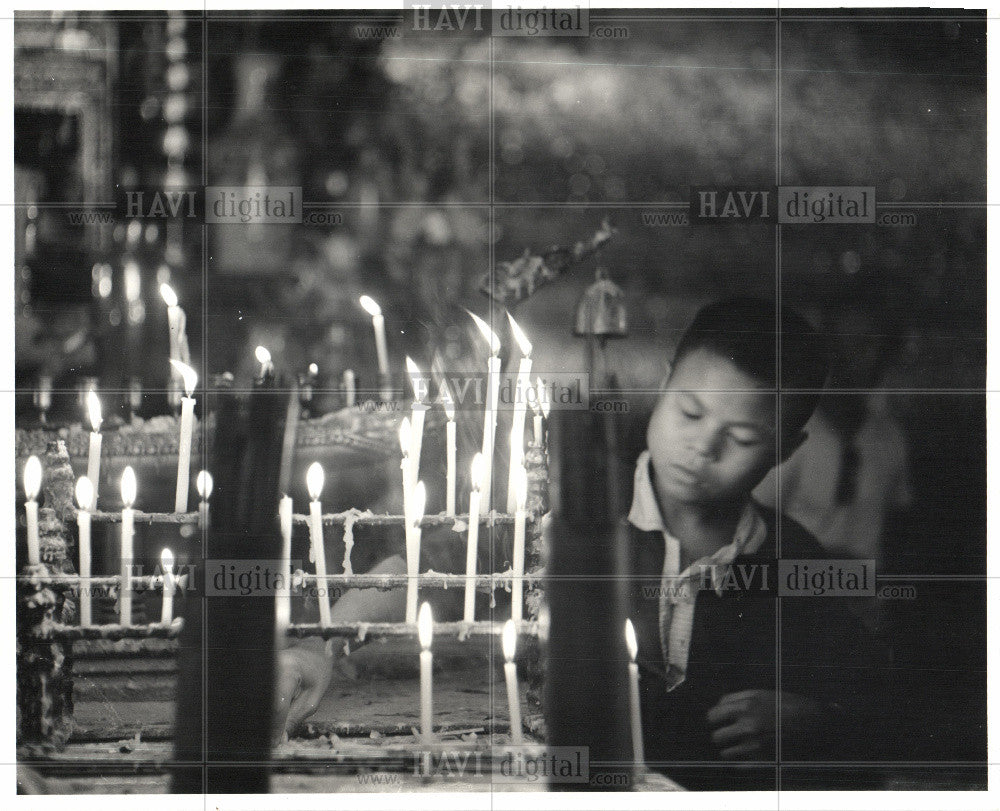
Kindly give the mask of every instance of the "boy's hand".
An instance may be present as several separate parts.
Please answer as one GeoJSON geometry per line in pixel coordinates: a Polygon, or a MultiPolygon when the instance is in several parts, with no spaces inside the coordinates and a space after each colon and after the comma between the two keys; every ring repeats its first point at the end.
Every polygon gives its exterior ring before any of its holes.
{"type": "MultiPolygon", "coordinates": [[[[729,760],[768,760],[774,757],[774,748],[777,708],[777,692],[764,690],[749,690],[725,695],[707,714],[708,723],[713,729],[712,740],[720,749],[720,757],[729,760]]],[[[798,736],[819,722],[822,711],[821,705],[812,699],[795,693],[781,692],[781,717],[784,736],[798,736]]]]}
{"type": "Polygon", "coordinates": [[[276,743],[287,741],[288,736],[302,721],[316,710],[332,679],[335,656],[327,651],[327,646],[320,640],[309,640],[320,644],[305,645],[281,650],[278,654],[277,692],[275,709],[274,738],[276,743]]]}

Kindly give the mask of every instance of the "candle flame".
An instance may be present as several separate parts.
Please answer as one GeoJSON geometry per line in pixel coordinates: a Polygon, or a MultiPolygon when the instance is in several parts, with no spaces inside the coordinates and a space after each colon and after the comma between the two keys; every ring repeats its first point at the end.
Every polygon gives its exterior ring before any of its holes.
{"type": "Polygon", "coordinates": [[[99,432],[102,421],[102,412],[101,403],[95,390],[91,389],[88,393],[87,398],[87,403],[89,418],[94,432],[99,432]]]}
{"type": "Polygon", "coordinates": [[[160,294],[163,299],[168,306],[169,307],[174,307],[178,306],[178,298],[175,292],[170,285],[166,283],[162,283],[159,288],[160,294]]]}
{"type": "Polygon", "coordinates": [[[426,501],[426,490],[423,481],[418,481],[414,487],[413,496],[413,505],[411,515],[412,520],[415,526],[419,526],[420,522],[424,516],[426,501]]]}
{"type": "Polygon", "coordinates": [[[268,349],[263,346],[257,346],[255,350],[255,356],[258,362],[265,366],[271,362],[271,355],[268,349]]]}
{"type": "Polygon", "coordinates": [[[502,633],[502,646],[505,659],[509,663],[513,661],[516,651],[517,631],[515,623],[512,619],[508,619],[504,625],[502,633]]]}
{"type": "Polygon", "coordinates": [[[372,316],[379,316],[382,312],[380,307],[376,301],[367,295],[362,295],[359,300],[360,305],[372,316]]]}
{"type": "Polygon", "coordinates": [[[175,359],[169,359],[172,365],[182,376],[186,395],[189,399],[194,391],[197,384],[198,376],[196,371],[188,365],[175,359]]]}
{"type": "Polygon", "coordinates": [[[477,452],[473,458],[471,465],[471,485],[473,489],[477,491],[481,489],[484,483],[485,473],[485,459],[482,453],[477,452]]]}
{"type": "Polygon", "coordinates": [[[539,407],[544,418],[548,419],[551,405],[551,403],[548,398],[544,383],[541,378],[537,378],[536,381],[537,399],[539,407]]]}
{"type": "Polygon", "coordinates": [[[210,497],[214,486],[213,477],[207,470],[201,470],[196,477],[196,488],[201,499],[207,501],[210,497]]]}
{"type": "Polygon", "coordinates": [[[631,660],[634,662],[637,656],[638,648],[634,627],[630,619],[626,619],[625,624],[625,633],[626,643],[631,660]]]}
{"type": "Polygon", "coordinates": [[[318,375],[318,365],[315,363],[310,363],[308,369],[309,373],[314,376],[318,375]]]}
{"type": "Polygon", "coordinates": [[[411,443],[411,425],[408,417],[404,417],[400,425],[398,434],[401,451],[404,457],[408,456],[411,443]]]}
{"type": "Polygon", "coordinates": [[[551,617],[549,608],[547,602],[543,602],[539,610],[537,622],[538,632],[539,637],[542,641],[547,642],[549,637],[549,633],[551,624],[551,617]]]}
{"type": "Polygon", "coordinates": [[[429,651],[433,635],[433,617],[431,607],[428,602],[424,602],[421,606],[418,616],[418,636],[421,647],[425,651],[429,651]]]}
{"type": "Polygon", "coordinates": [[[126,508],[131,508],[136,499],[137,493],[137,484],[135,472],[131,466],[126,466],[123,472],[121,480],[121,494],[123,503],[126,508]]]}
{"type": "Polygon", "coordinates": [[[174,556],[172,552],[169,548],[164,548],[161,553],[161,563],[164,574],[171,575],[174,564],[174,556]]]}
{"type": "Polygon", "coordinates": [[[528,485],[526,470],[523,465],[519,465],[515,471],[515,495],[517,510],[524,511],[526,502],[528,485]]]}
{"type": "Polygon", "coordinates": [[[453,421],[455,417],[455,405],[449,389],[443,378],[440,383],[439,392],[439,398],[449,421],[453,421]]]}
{"type": "Polygon", "coordinates": [[[406,356],[405,360],[413,391],[415,400],[422,403],[426,388],[421,370],[409,356],[406,356]]]}
{"type": "Polygon", "coordinates": [[[25,493],[28,500],[34,500],[37,496],[40,489],[42,478],[42,469],[40,461],[37,456],[31,455],[24,466],[23,479],[25,493]]]}
{"type": "Polygon", "coordinates": [[[76,498],[79,508],[85,511],[90,509],[93,501],[94,490],[90,479],[85,476],[78,479],[75,490],[76,498]]]}
{"type": "Polygon", "coordinates": [[[325,480],[325,474],[322,466],[319,462],[315,462],[308,468],[306,477],[308,494],[313,501],[318,501],[324,486],[325,480]]]}
{"type": "Polygon", "coordinates": [[[495,356],[499,354],[501,344],[499,339],[496,334],[485,321],[470,311],[467,311],[474,321],[479,329],[481,333],[488,343],[490,347],[491,354],[495,356]]]}
{"type": "Polygon", "coordinates": [[[533,348],[532,344],[523,331],[513,318],[508,311],[507,316],[511,327],[512,333],[522,353],[526,357],[530,357],[533,348]]]}

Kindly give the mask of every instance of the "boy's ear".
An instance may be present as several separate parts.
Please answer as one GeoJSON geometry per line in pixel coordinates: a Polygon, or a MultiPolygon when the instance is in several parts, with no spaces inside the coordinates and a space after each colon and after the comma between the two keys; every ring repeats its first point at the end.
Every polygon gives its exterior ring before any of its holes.
{"type": "Polygon", "coordinates": [[[781,457],[778,463],[783,463],[805,442],[808,437],[808,432],[803,429],[801,429],[782,442],[781,457]]]}

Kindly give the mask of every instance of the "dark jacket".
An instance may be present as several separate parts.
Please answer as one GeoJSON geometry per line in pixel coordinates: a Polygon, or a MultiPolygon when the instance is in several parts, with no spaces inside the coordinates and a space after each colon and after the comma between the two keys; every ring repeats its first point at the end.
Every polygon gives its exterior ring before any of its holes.
{"type": "MultiPolygon", "coordinates": [[[[799,693],[823,704],[823,732],[804,739],[787,731],[781,738],[780,762],[808,760],[859,760],[877,756],[878,742],[867,730],[874,728],[878,706],[880,667],[868,634],[840,597],[778,596],[777,517],[773,511],[757,506],[769,532],[761,548],[752,554],[738,556],[728,573],[721,597],[710,587],[698,589],[686,680],[672,691],[667,693],[659,637],[659,587],[664,555],[664,541],[660,532],[642,532],[631,526],[631,614],[638,638],[645,753],[648,765],[677,777],[670,764],[701,762],[706,766],[685,770],[689,787],[772,788],[775,766],[759,769],[705,768],[719,761],[719,749],[711,740],[706,714],[726,694],[755,689],[799,693]]],[[[782,559],[819,559],[831,557],[802,526],[784,517],[780,526],[782,559]]],[[[777,747],[761,756],[760,760],[776,763],[777,747]]]]}

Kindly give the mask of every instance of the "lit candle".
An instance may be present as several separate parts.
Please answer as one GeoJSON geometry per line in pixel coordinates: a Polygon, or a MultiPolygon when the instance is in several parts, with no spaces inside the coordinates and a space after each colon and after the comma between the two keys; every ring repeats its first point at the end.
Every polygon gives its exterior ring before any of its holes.
{"type": "Polygon", "coordinates": [[[99,486],[101,455],[102,438],[100,431],[102,421],[101,404],[96,392],[92,388],[87,394],[87,404],[92,430],[90,434],[87,475],[92,487],[92,503],[88,505],[88,509],[95,510],[96,506],[99,486]]]}
{"type": "Polygon", "coordinates": [[[92,625],[92,602],[90,586],[91,578],[91,518],[90,509],[93,502],[93,487],[88,477],[80,477],[76,485],[76,498],[78,506],[77,517],[79,540],[80,605],[80,625],[86,627],[92,625]]]}
{"type": "Polygon", "coordinates": [[[206,470],[201,470],[196,477],[196,488],[200,498],[199,509],[199,522],[203,530],[208,530],[210,518],[209,507],[209,501],[214,485],[212,475],[206,470]]]}
{"type": "Polygon", "coordinates": [[[194,369],[182,362],[171,360],[172,365],[183,375],[184,387],[186,395],[181,400],[180,437],[178,449],[178,461],[175,503],[175,513],[187,513],[191,448],[192,439],[195,401],[192,395],[197,383],[197,374],[194,369]]]}
{"type": "Polygon", "coordinates": [[[456,501],[456,431],[454,402],[446,383],[442,378],[440,388],[440,398],[447,417],[446,430],[446,515],[455,516],[456,501]]]}
{"type": "Polygon", "coordinates": [[[410,466],[411,434],[411,428],[409,419],[404,417],[400,424],[398,433],[401,452],[401,461],[400,465],[402,474],[403,496],[403,506],[404,524],[410,513],[412,497],[410,466]]]}
{"type": "Polygon", "coordinates": [[[384,320],[380,306],[370,296],[364,295],[359,298],[360,305],[371,315],[375,337],[379,372],[382,379],[381,394],[383,400],[389,400],[391,396],[387,383],[389,374],[389,367],[384,320]]]}
{"type": "Polygon", "coordinates": [[[508,697],[511,745],[523,745],[523,739],[520,700],[516,667],[514,660],[516,650],[517,630],[513,620],[508,620],[504,626],[502,634],[502,644],[505,661],[504,667],[508,697]]]}
{"type": "Polygon", "coordinates": [[[499,339],[487,323],[477,316],[470,312],[472,318],[489,344],[491,353],[488,363],[488,391],[484,419],[482,451],[488,474],[483,478],[480,508],[480,514],[485,515],[489,512],[492,475],[493,453],[497,421],[497,411],[499,392],[500,358],[499,359],[500,343],[499,339]]]}
{"type": "MultiPolygon", "coordinates": [[[[184,311],[178,304],[178,298],[170,285],[163,283],[160,287],[160,294],[167,306],[169,337],[169,360],[187,364],[190,360],[186,334],[186,315],[184,311]]],[[[171,373],[169,397],[170,405],[176,407],[180,389],[179,384],[181,376],[178,370],[171,373]]]]}
{"type": "Polygon", "coordinates": [[[625,632],[626,642],[631,660],[629,664],[630,702],[631,727],[633,750],[633,758],[636,766],[642,766],[644,762],[643,736],[640,707],[639,672],[636,660],[638,649],[637,641],[633,625],[630,619],[626,619],[625,626],[625,632]]]}
{"type": "Polygon", "coordinates": [[[485,473],[485,461],[482,453],[477,453],[472,460],[471,469],[471,485],[467,545],[466,575],[464,613],[463,618],[464,622],[470,623],[474,621],[475,585],[475,578],[477,571],[477,560],[479,525],[480,490],[485,473]]]}
{"type": "Polygon", "coordinates": [[[523,608],[523,583],[525,560],[525,534],[526,514],[525,507],[527,495],[527,476],[525,468],[519,464],[515,478],[515,516],[512,567],[513,571],[512,586],[512,619],[516,622],[521,621],[523,608]]]}
{"type": "Polygon", "coordinates": [[[344,392],[345,402],[345,407],[350,408],[354,407],[356,402],[356,378],[353,369],[347,369],[343,372],[342,379],[342,384],[344,392]]]}
{"type": "Polygon", "coordinates": [[[516,394],[513,408],[507,503],[507,512],[512,514],[516,505],[515,480],[517,470],[520,465],[524,450],[524,434],[528,395],[530,384],[529,376],[532,364],[531,356],[532,344],[510,314],[507,313],[513,335],[522,353],[516,384],[516,394]]]}
{"type": "Polygon", "coordinates": [[[410,473],[413,483],[419,478],[419,465],[421,453],[425,416],[427,408],[423,401],[428,389],[427,379],[423,377],[419,368],[411,358],[407,356],[405,360],[413,391],[414,397],[411,411],[412,415],[411,426],[410,473]]]}
{"type": "Polygon", "coordinates": [[[26,462],[23,474],[23,481],[26,498],[25,506],[27,535],[28,565],[37,565],[40,561],[40,547],[38,521],[38,508],[37,497],[40,490],[42,478],[42,468],[38,457],[33,455],[26,462]]]}
{"type": "Polygon", "coordinates": [[[420,661],[421,713],[421,731],[424,744],[429,744],[433,742],[433,727],[432,723],[433,709],[432,667],[433,657],[430,649],[433,636],[433,618],[430,604],[425,601],[420,608],[418,624],[418,636],[421,647],[420,661]]]}
{"type": "Polygon", "coordinates": [[[257,379],[262,381],[273,373],[273,367],[271,355],[268,349],[263,346],[257,346],[255,350],[255,357],[261,365],[260,372],[257,379]]]}
{"type": "Polygon", "coordinates": [[[425,487],[422,481],[418,481],[414,488],[410,515],[404,519],[406,524],[407,583],[406,622],[413,623],[417,621],[417,610],[421,533],[420,523],[423,517],[426,497],[425,487]]]}
{"type": "Polygon", "coordinates": [[[127,466],[123,472],[121,480],[121,494],[123,503],[121,535],[120,594],[119,600],[120,620],[121,625],[130,625],[132,596],[131,573],[133,559],[134,511],[133,507],[137,494],[137,485],[135,473],[131,466],[127,466]]]}
{"type": "Polygon", "coordinates": [[[291,617],[290,592],[293,501],[290,496],[284,495],[279,502],[279,522],[282,541],[281,554],[281,576],[280,585],[277,591],[276,616],[276,624],[279,631],[289,626],[291,617]]]}
{"type": "Polygon", "coordinates": [[[318,462],[314,462],[307,471],[307,489],[311,499],[310,506],[310,536],[317,577],[316,581],[321,625],[331,625],[330,607],[328,590],[323,527],[322,520],[322,510],[319,498],[323,488],[325,476],[322,466],[318,462]]]}
{"type": "Polygon", "coordinates": [[[170,624],[173,619],[173,595],[175,587],[175,579],[172,571],[174,563],[174,558],[173,554],[169,548],[163,548],[161,555],[161,561],[163,572],[163,594],[161,614],[161,623],[170,624]]]}

